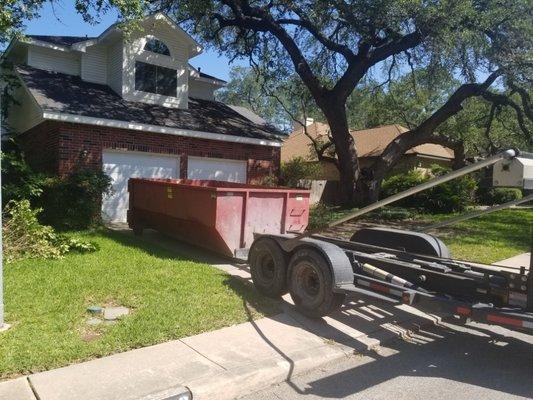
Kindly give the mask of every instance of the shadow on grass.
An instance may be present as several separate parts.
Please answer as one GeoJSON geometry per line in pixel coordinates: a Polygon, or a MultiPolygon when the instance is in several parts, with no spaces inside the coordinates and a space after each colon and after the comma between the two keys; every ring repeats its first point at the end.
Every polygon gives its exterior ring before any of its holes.
{"type": "Polygon", "coordinates": [[[130,229],[117,230],[102,228],[101,234],[125,246],[134,248],[142,251],[151,256],[163,259],[174,259],[178,261],[188,261],[202,263],[228,262],[229,261],[206,250],[177,241],[156,232],[147,230],[143,236],[135,236],[130,229]]]}
{"type": "MultiPolygon", "coordinates": [[[[128,230],[120,231],[105,229],[100,233],[122,245],[140,250],[151,256],[163,259],[171,259],[177,261],[185,261],[206,264],[224,264],[231,263],[235,261],[215,254],[204,249],[197,247],[169,238],[154,231],[145,233],[150,239],[135,236],[128,230]],[[153,243],[158,239],[161,243],[153,243]]],[[[227,275],[222,282],[224,286],[228,287],[250,307],[255,318],[262,316],[270,316],[281,312],[280,301],[267,298],[256,291],[252,284],[241,278],[227,275]]],[[[235,264],[236,268],[247,271],[247,266],[240,264],[235,264]]]]}

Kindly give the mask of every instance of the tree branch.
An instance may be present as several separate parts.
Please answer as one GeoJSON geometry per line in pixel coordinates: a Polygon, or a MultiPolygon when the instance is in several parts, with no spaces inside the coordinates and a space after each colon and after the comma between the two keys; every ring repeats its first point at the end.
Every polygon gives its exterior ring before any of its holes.
{"type": "Polygon", "coordinates": [[[533,138],[528,128],[524,117],[524,113],[520,107],[511,99],[506,95],[494,93],[487,90],[485,90],[480,94],[484,99],[490,102],[495,105],[508,106],[514,109],[517,116],[518,123],[522,131],[526,136],[529,144],[533,144],[533,138]]]}
{"type": "Polygon", "coordinates": [[[461,85],[450,97],[447,102],[438,109],[417,127],[400,135],[387,146],[379,158],[373,163],[374,173],[374,179],[381,181],[390,167],[396,163],[403,155],[408,150],[415,146],[426,143],[430,140],[442,140],[440,135],[434,134],[438,126],[462,110],[462,102],[471,97],[480,96],[492,85],[497,78],[503,74],[502,70],[494,71],[483,83],[469,83],[461,85]]]}

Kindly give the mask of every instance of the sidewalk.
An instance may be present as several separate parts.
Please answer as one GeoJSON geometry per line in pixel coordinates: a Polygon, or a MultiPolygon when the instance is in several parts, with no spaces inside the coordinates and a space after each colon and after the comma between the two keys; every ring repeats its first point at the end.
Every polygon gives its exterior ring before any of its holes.
{"type": "Polygon", "coordinates": [[[529,268],[531,257],[531,253],[527,252],[528,253],[523,253],[513,257],[493,263],[496,265],[508,267],[512,267],[517,268],[524,267],[527,269],[529,268]]]}
{"type": "Polygon", "coordinates": [[[381,341],[393,338],[430,320],[401,309],[395,310],[388,305],[368,305],[359,302],[350,305],[337,315],[324,321],[310,320],[297,314],[289,304],[285,306],[286,311],[276,316],[246,323],[199,335],[131,351],[29,376],[0,384],[0,399],[5,400],[133,400],[180,385],[185,385],[192,391],[195,400],[208,399],[230,399],[290,378],[294,375],[330,362],[377,349],[381,341]],[[37,396],[33,395],[30,384],[37,396]]]}
{"type": "MultiPolygon", "coordinates": [[[[223,400],[245,395],[277,382],[290,381],[292,376],[333,361],[378,351],[381,343],[399,336],[409,337],[410,331],[422,325],[435,322],[433,318],[406,306],[394,306],[374,301],[370,304],[358,300],[346,304],[340,312],[321,320],[311,320],[297,313],[288,301],[282,304],[283,313],[272,317],[240,324],[215,331],[126,352],[9,381],[0,383],[0,400],[134,400],[181,385],[187,386],[192,392],[195,400],[223,400]]],[[[218,264],[213,265],[233,275],[249,280],[249,274],[245,266],[230,264],[219,260],[218,264]]],[[[155,241],[164,246],[176,246],[175,242],[150,234],[145,239],[155,241]]],[[[242,305],[248,310],[247,304],[242,305]]]]}

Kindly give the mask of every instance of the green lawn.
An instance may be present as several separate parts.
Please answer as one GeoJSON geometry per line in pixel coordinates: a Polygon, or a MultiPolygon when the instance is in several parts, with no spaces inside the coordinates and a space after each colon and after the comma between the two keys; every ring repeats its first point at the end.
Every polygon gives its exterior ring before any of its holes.
{"type": "MultiPolygon", "coordinates": [[[[509,209],[459,223],[451,227],[445,227],[433,232],[438,236],[448,245],[455,258],[486,263],[492,263],[530,250],[531,242],[531,230],[533,226],[533,209],[509,209]]],[[[423,215],[421,219],[427,221],[438,221],[450,217],[450,215],[423,215]]]]}
{"type": "MultiPolygon", "coordinates": [[[[431,232],[442,239],[451,250],[453,257],[470,261],[486,263],[492,263],[530,250],[531,240],[530,230],[533,226],[533,208],[516,208],[501,211],[472,219],[431,232]]],[[[413,210],[389,208],[379,213],[375,213],[347,224],[340,230],[342,235],[348,239],[356,229],[359,222],[366,223],[372,223],[399,228],[410,229],[452,217],[454,214],[418,214],[413,210]],[[405,218],[401,218],[402,214],[408,214],[405,218]],[[399,218],[394,218],[395,214],[399,218]]],[[[312,210],[311,220],[315,226],[322,226],[331,221],[347,215],[354,210],[319,207],[312,210]]]]}
{"type": "Polygon", "coordinates": [[[261,296],[250,286],[207,265],[182,258],[157,246],[145,243],[140,239],[115,232],[101,231],[77,235],[97,243],[100,249],[95,253],[70,255],[60,260],[27,260],[4,265],[6,320],[13,327],[0,335],[0,379],[15,375],[54,368],[76,362],[191,335],[246,321],[251,317],[275,313],[278,304],[261,296]],[[86,312],[87,305],[123,305],[131,308],[133,312],[115,325],[90,327],[85,323],[89,316],[86,312]]]}

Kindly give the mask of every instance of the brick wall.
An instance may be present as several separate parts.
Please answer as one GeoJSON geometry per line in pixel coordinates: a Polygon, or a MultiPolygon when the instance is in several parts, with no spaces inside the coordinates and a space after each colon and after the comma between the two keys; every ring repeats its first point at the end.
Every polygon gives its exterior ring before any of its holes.
{"type": "Polygon", "coordinates": [[[56,172],[62,175],[68,174],[79,165],[99,169],[102,165],[102,150],[111,149],[179,155],[181,160],[180,171],[181,178],[187,178],[187,156],[194,156],[246,160],[248,164],[247,178],[249,183],[257,183],[266,175],[270,173],[278,174],[280,159],[280,149],[273,147],[218,141],[155,133],[147,133],[139,131],[52,121],[46,121],[28,131],[21,136],[21,143],[27,155],[29,163],[39,169],[56,172]]]}
{"type": "Polygon", "coordinates": [[[46,172],[57,173],[59,166],[59,132],[55,123],[51,121],[46,121],[20,135],[17,139],[24,151],[28,163],[36,170],[46,172]]]}

